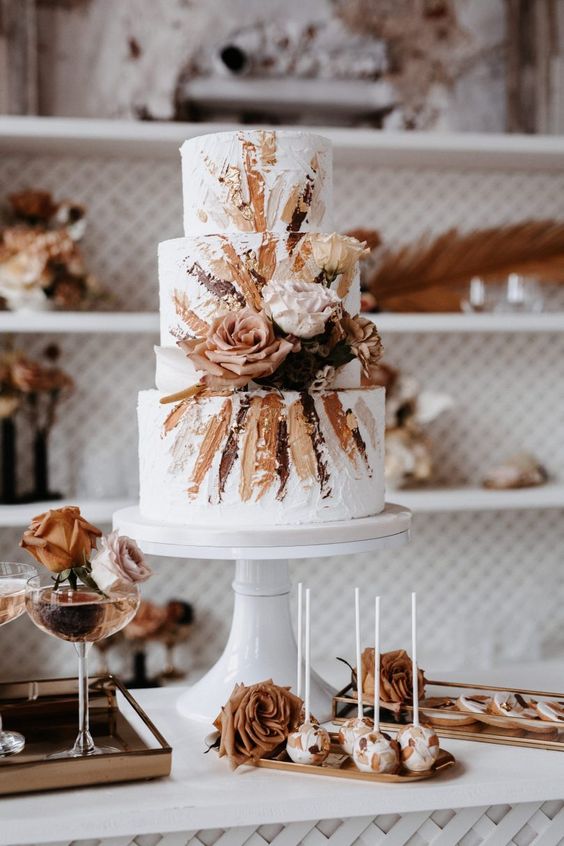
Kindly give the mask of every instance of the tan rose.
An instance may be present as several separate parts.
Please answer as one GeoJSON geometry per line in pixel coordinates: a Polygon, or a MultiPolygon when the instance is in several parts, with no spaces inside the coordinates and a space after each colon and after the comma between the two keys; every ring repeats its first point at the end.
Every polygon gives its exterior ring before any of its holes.
{"type": "MultiPolygon", "coordinates": [[[[381,654],[380,683],[380,701],[383,706],[395,711],[399,711],[402,704],[412,704],[413,695],[412,674],[412,660],[405,650],[397,650],[381,654]]],[[[367,696],[372,696],[374,691],[374,648],[368,648],[363,651],[361,659],[362,665],[362,685],[363,691],[367,696]]],[[[424,698],[424,672],[419,668],[419,699],[424,698]]]]}
{"type": "Polygon", "coordinates": [[[268,756],[279,746],[287,740],[289,734],[297,729],[303,704],[300,698],[291,693],[290,688],[277,686],[271,679],[248,687],[242,684],[236,685],[230,698],[213,724],[220,732],[219,757],[228,756],[231,766],[235,768],[242,764],[254,764],[262,757],[268,756]]]}
{"type": "Polygon", "coordinates": [[[315,234],[310,236],[312,257],[318,267],[322,269],[325,275],[329,280],[333,280],[337,275],[352,271],[357,261],[363,256],[370,252],[365,242],[360,242],[355,238],[335,233],[331,234],[315,234]]]}
{"type": "Polygon", "coordinates": [[[21,539],[20,546],[51,571],[57,573],[70,568],[83,566],[96,546],[97,537],[101,537],[102,532],[83,518],[77,506],[66,506],[58,509],[52,509],[35,517],[21,539]]]}
{"type": "Polygon", "coordinates": [[[203,382],[209,387],[216,388],[245,386],[252,380],[269,376],[277,369],[290,352],[299,350],[299,342],[275,337],[272,322],[264,314],[247,307],[237,312],[231,312],[214,320],[205,339],[191,339],[180,342],[180,346],[197,369],[204,372],[203,382]]]}
{"type": "Polygon", "coordinates": [[[345,333],[345,337],[353,352],[360,362],[364,375],[375,382],[376,375],[375,371],[378,363],[383,353],[383,345],[375,324],[370,320],[358,315],[354,317],[346,316],[341,320],[341,326],[345,333]]]}
{"type": "Polygon", "coordinates": [[[73,381],[65,372],[58,368],[52,367],[46,367],[37,362],[20,355],[12,364],[11,375],[12,384],[23,393],[36,393],[67,389],[73,387],[73,381]]]}

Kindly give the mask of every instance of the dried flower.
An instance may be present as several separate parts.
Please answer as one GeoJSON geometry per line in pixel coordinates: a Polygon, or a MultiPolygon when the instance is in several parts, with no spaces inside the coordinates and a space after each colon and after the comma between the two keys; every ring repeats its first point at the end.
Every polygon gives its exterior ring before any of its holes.
{"type": "Polygon", "coordinates": [[[336,368],[330,365],[326,365],[317,372],[310,386],[310,390],[317,391],[328,389],[332,386],[335,380],[336,372],[336,368]]]}
{"type": "Polygon", "coordinates": [[[34,517],[19,544],[39,562],[52,572],[59,573],[71,568],[83,566],[96,546],[97,538],[101,537],[102,532],[83,518],[77,506],[66,506],[58,509],[53,509],[34,517]]]}
{"type": "Polygon", "coordinates": [[[207,386],[215,388],[228,387],[243,387],[252,380],[266,377],[274,373],[290,352],[299,348],[299,343],[294,339],[276,338],[273,325],[263,312],[256,312],[248,307],[236,312],[231,312],[214,320],[205,339],[188,339],[178,343],[198,370],[204,371],[203,381],[207,386]]]}
{"type": "Polygon", "coordinates": [[[375,324],[368,319],[358,315],[354,317],[345,316],[340,323],[345,332],[347,341],[352,351],[360,361],[364,375],[371,380],[374,370],[383,353],[383,345],[375,324]]]}
{"type": "Polygon", "coordinates": [[[266,311],[283,332],[304,339],[308,339],[323,334],[327,323],[341,302],[336,292],[318,283],[297,279],[292,280],[272,280],[262,290],[262,297],[266,311]]]}
{"type": "Polygon", "coordinates": [[[313,260],[324,273],[328,281],[332,281],[339,274],[351,272],[359,259],[370,252],[365,242],[360,242],[355,238],[335,233],[331,234],[314,234],[310,236],[310,240],[313,260]]]}
{"type": "Polygon", "coordinates": [[[105,592],[120,582],[128,584],[132,584],[146,581],[153,573],[145,561],[143,554],[135,541],[126,536],[121,536],[115,530],[108,535],[102,538],[98,549],[91,562],[91,570],[90,574],[100,590],[105,592]]]}
{"type": "MultiPolygon", "coordinates": [[[[413,703],[413,686],[412,663],[410,656],[402,649],[381,654],[380,677],[380,699],[382,704],[389,709],[398,711],[401,705],[413,703]]],[[[361,658],[362,668],[362,689],[365,694],[372,695],[374,690],[374,648],[368,648],[363,651],[361,658]]],[[[419,697],[423,699],[425,681],[423,671],[419,668],[419,697]]]]}
{"type": "Polygon", "coordinates": [[[11,379],[13,386],[23,393],[35,393],[57,391],[73,388],[73,380],[62,369],[50,366],[46,367],[20,354],[14,361],[11,370],[11,379]]]}
{"type": "Polygon", "coordinates": [[[27,189],[20,192],[9,195],[8,200],[11,206],[13,213],[18,217],[31,223],[46,222],[56,213],[58,207],[53,201],[52,195],[47,191],[41,190],[27,189]]]}
{"type": "Polygon", "coordinates": [[[303,702],[300,698],[291,693],[290,688],[277,686],[271,679],[248,687],[242,684],[236,684],[229,700],[223,707],[214,724],[220,733],[219,756],[228,756],[233,769],[242,764],[254,764],[261,758],[269,755],[288,738],[289,734],[297,729],[303,702]]]}

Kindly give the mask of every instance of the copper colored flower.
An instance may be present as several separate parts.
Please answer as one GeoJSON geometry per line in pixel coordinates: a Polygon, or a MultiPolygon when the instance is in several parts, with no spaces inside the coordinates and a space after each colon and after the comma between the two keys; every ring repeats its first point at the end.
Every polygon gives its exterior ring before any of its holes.
{"type": "Polygon", "coordinates": [[[58,509],[52,509],[34,518],[20,541],[20,546],[28,552],[39,562],[52,572],[58,573],[70,568],[83,566],[90,556],[96,545],[97,538],[101,536],[102,532],[83,518],[77,506],[66,506],[58,509]]]}
{"type": "Polygon", "coordinates": [[[364,376],[370,379],[373,378],[374,371],[383,353],[382,341],[374,323],[368,319],[358,315],[354,317],[344,316],[341,322],[347,340],[353,352],[360,362],[364,376]]]}
{"type": "Polygon", "coordinates": [[[9,195],[8,199],[14,213],[19,217],[32,222],[46,222],[54,215],[57,210],[57,206],[53,201],[51,194],[48,191],[28,189],[20,192],[9,195]]]}
{"type": "MultiPolygon", "coordinates": [[[[405,650],[397,650],[381,654],[380,683],[380,698],[381,704],[397,712],[403,704],[412,704],[413,694],[412,660],[405,650]]],[[[362,654],[362,682],[363,692],[369,696],[373,696],[374,688],[374,648],[366,648],[362,654]]],[[[419,668],[419,698],[424,698],[424,672],[419,668]]]]}
{"type": "Polygon", "coordinates": [[[11,371],[11,377],[12,383],[16,388],[24,393],[36,393],[61,390],[73,387],[73,381],[63,370],[53,367],[45,367],[37,362],[20,355],[14,360],[11,371]]]}
{"type": "Polygon", "coordinates": [[[180,342],[180,346],[197,369],[204,372],[203,382],[210,388],[244,387],[252,380],[270,376],[280,365],[289,353],[298,349],[298,343],[275,336],[272,323],[264,314],[248,307],[236,312],[231,312],[224,316],[216,318],[212,323],[205,339],[191,339],[180,342]]]}
{"type": "Polygon", "coordinates": [[[243,764],[254,764],[261,758],[269,755],[286,740],[289,734],[297,729],[303,704],[300,698],[291,693],[290,688],[277,686],[271,679],[248,687],[242,684],[236,685],[230,698],[214,722],[221,735],[219,751],[220,757],[227,756],[233,768],[243,764]]]}

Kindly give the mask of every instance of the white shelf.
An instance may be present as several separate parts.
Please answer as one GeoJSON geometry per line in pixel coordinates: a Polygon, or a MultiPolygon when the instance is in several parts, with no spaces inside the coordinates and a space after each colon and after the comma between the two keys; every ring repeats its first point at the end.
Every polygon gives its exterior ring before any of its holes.
{"type": "MultiPolygon", "coordinates": [[[[442,313],[414,314],[372,313],[364,315],[373,320],[382,332],[391,333],[483,333],[513,333],[517,332],[544,333],[564,332],[564,312],[548,312],[539,314],[476,314],[442,313]]],[[[0,312],[0,333],[159,333],[159,312],[48,312],[0,312]]]]}
{"type": "Polygon", "coordinates": [[[153,333],[157,333],[159,329],[159,314],[150,312],[122,312],[96,312],[31,311],[27,312],[0,312],[0,333],[153,333]]]}
{"type": "MultiPolygon", "coordinates": [[[[381,166],[455,168],[461,170],[478,170],[482,169],[560,171],[564,166],[564,138],[557,136],[543,136],[498,134],[410,132],[387,132],[369,129],[313,127],[312,131],[326,136],[333,142],[336,162],[381,166]]],[[[178,147],[185,139],[203,134],[240,128],[233,124],[205,123],[143,122],[116,120],[8,116],[0,118],[0,151],[35,154],[132,156],[178,159],[178,147]]],[[[308,131],[307,127],[300,127],[299,131],[308,131]]]]}
{"type": "Polygon", "coordinates": [[[416,490],[387,491],[391,499],[401,501],[402,505],[412,510],[413,514],[449,512],[554,509],[564,509],[564,484],[548,484],[543,486],[502,491],[485,489],[477,487],[416,490]]]}
{"type": "Polygon", "coordinates": [[[365,316],[373,320],[382,332],[397,333],[472,333],[519,333],[564,332],[564,312],[547,312],[522,314],[500,313],[473,314],[459,313],[404,313],[400,314],[386,313],[366,314],[365,316]]]}
{"type": "Polygon", "coordinates": [[[131,501],[123,498],[116,498],[112,499],[85,499],[55,500],[47,502],[36,502],[13,505],[0,505],[0,527],[26,527],[33,517],[51,508],[57,508],[67,505],[77,505],[86,519],[94,524],[100,523],[111,524],[113,513],[117,510],[132,505],[131,501]]]}

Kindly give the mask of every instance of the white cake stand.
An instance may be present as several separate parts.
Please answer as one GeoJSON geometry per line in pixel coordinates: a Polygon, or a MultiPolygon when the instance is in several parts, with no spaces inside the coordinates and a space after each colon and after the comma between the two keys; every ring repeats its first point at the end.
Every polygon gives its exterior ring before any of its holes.
{"type": "MultiPolygon", "coordinates": [[[[235,560],[234,609],[230,634],[222,656],[203,678],[181,695],[178,702],[178,711],[186,717],[211,722],[217,715],[237,682],[252,684],[271,677],[277,684],[295,686],[297,657],[297,648],[290,617],[289,596],[291,588],[288,559],[347,555],[399,547],[408,541],[412,512],[398,505],[387,504],[383,512],[375,516],[348,521],[302,526],[258,526],[254,528],[188,527],[155,523],[142,517],[138,507],[125,508],[114,513],[114,528],[135,539],[146,554],[184,558],[235,560]]],[[[329,719],[333,691],[317,674],[313,674],[311,684],[312,710],[320,720],[329,719]]]]}

